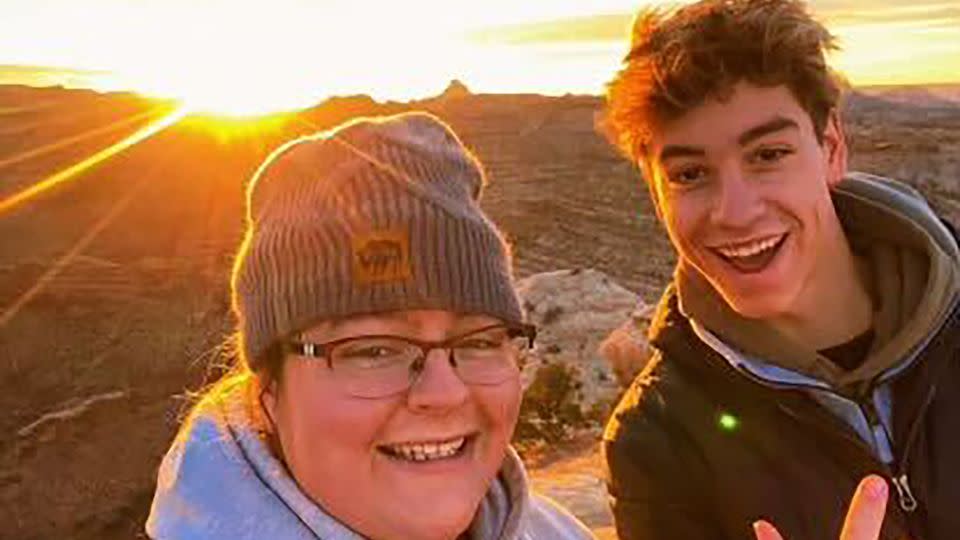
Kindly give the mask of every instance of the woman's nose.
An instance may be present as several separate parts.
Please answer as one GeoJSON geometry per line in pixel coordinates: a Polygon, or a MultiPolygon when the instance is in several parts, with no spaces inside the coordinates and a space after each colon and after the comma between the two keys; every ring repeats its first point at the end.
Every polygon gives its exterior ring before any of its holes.
{"type": "Polygon", "coordinates": [[[442,349],[435,349],[430,351],[424,360],[422,369],[412,382],[408,394],[408,403],[411,408],[422,411],[444,410],[458,406],[465,402],[469,395],[470,390],[460,378],[453,364],[451,351],[442,349]]]}

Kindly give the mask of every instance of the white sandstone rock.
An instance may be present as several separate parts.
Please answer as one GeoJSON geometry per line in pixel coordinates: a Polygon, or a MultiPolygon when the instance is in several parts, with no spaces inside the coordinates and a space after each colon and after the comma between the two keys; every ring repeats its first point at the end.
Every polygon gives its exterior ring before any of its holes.
{"type": "Polygon", "coordinates": [[[537,371],[545,364],[562,364],[569,367],[576,376],[579,388],[581,409],[586,413],[596,406],[605,407],[611,406],[619,394],[621,386],[612,367],[597,350],[600,343],[635,312],[647,309],[637,295],[619,285],[603,273],[592,269],[574,269],[535,274],[519,281],[518,291],[530,321],[539,328],[537,346],[529,357],[523,375],[525,389],[534,380],[537,371]]]}

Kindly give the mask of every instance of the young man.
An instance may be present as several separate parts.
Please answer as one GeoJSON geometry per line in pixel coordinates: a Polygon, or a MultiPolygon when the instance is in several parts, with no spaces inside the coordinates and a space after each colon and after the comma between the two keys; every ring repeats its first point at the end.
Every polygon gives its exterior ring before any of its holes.
{"type": "Polygon", "coordinates": [[[847,172],[847,149],[838,108],[840,86],[823,57],[834,45],[833,37],[795,0],[705,0],[674,11],[648,11],[638,17],[624,67],[609,86],[607,117],[612,138],[641,168],[658,213],[680,258],[674,279],[664,295],[650,333],[657,353],[624,397],[606,429],[604,446],[612,503],[621,540],[750,538],[751,523],[761,518],[772,520],[786,539],[835,539],[857,482],[870,472],[885,476],[893,488],[881,539],[946,540],[960,538],[960,254],[954,233],[913,189],[888,179],[847,172]]]}

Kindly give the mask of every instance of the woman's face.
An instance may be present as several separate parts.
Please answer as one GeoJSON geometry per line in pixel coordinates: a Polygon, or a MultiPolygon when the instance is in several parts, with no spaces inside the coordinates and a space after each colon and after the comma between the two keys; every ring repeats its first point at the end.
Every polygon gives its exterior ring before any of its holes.
{"type": "MultiPolygon", "coordinates": [[[[276,426],[285,461],[303,491],[329,513],[364,536],[377,539],[399,538],[410,539],[454,538],[468,527],[478,506],[501,465],[518,416],[521,393],[518,373],[495,385],[464,385],[448,360],[448,351],[432,350],[420,374],[407,391],[381,398],[359,398],[348,394],[323,359],[288,355],[279,380],[265,393],[264,404],[276,426]]],[[[302,341],[316,343],[363,335],[397,335],[424,341],[440,341],[500,322],[493,318],[432,310],[395,312],[390,314],[352,318],[319,325],[301,334],[302,341]]]]}

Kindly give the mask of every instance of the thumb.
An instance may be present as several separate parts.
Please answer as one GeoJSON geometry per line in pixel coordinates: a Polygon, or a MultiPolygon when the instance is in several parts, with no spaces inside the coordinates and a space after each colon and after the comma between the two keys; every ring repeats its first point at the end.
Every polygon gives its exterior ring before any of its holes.
{"type": "Polygon", "coordinates": [[[870,475],[861,481],[852,500],[844,525],[840,540],[875,540],[879,539],[886,508],[889,488],[885,480],[877,475],[870,475]]]}

